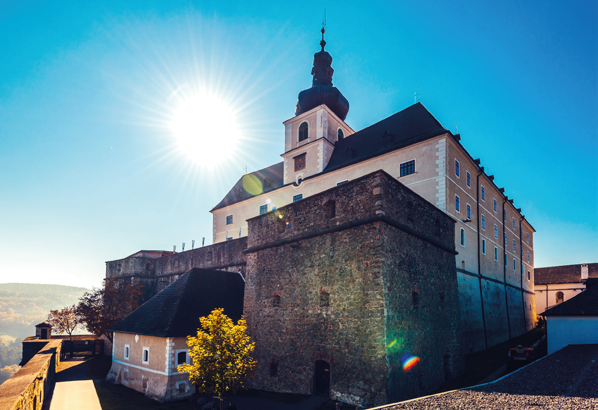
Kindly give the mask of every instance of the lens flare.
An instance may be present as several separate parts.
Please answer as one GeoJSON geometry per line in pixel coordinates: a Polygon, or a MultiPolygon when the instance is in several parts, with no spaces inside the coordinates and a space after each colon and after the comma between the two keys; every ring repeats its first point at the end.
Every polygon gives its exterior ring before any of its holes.
{"type": "Polygon", "coordinates": [[[390,348],[394,347],[396,345],[397,341],[397,339],[394,339],[393,341],[389,343],[387,347],[390,348]]]}
{"type": "Polygon", "coordinates": [[[251,174],[247,174],[242,176],[242,183],[244,188],[247,192],[253,196],[260,195],[263,191],[262,183],[256,175],[251,174]]]}
{"type": "Polygon", "coordinates": [[[408,353],[401,356],[401,361],[403,366],[403,370],[405,371],[409,371],[410,370],[418,364],[420,360],[419,357],[412,355],[408,353]]]}

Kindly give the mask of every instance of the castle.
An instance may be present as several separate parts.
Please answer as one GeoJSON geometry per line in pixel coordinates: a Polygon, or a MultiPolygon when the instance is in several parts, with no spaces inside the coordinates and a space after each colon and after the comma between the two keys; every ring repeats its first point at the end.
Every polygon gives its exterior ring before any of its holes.
{"type": "MultiPolygon", "coordinates": [[[[313,86],[299,94],[295,116],[285,122],[285,149],[282,162],[243,176],[213,210],[213,245],[179,253],[160,251],[141,251],[123,259],[107,262],[106,277],[141,281],[158,293],[194,267],[237,273],[245,280],[243,312],[256,345],[258,368],[250,386],[266,390],[309,394],[322,393],[354,405],[376,405],[427,394],[462,372],[464,354],[480,351],[526,332],[536,324],[533,285],[533,227],[476,159],[463,147],[459,136],[449,132],[419,102],[356,133],[345,121],[350,103],[332,83],[332,60],[322,35],[321,50],[314,55],[313,86]],[[408,360],[418,365],[409,370],[408,360]]],[[[166,363],[174,362],[172,348],[165,349],[166,363]]],[[[120,327],[123,333],[138,333],[120,327]]]]}

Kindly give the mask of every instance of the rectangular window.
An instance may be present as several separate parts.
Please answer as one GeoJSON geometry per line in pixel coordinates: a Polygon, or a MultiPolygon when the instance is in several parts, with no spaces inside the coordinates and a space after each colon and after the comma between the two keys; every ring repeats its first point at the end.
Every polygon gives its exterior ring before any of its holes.
{"type": "Polygon", "coordinates": [[[482,228],[485,229],[485,217],[486,216],[482,215],[482,228]]]}
{"type": "Polygon", "coordinates": [[[471,219],[471,208],[469,204],[467,204],[467,218],[470,219],[471,219]]]}
{"type": "Polygon", "coordinates": [[[515,228],[515,218],[512,219],[513,228],[515,228]]]}
{"type": "Polygon", "coordinates": [[[265,205],[260,206],[260,215],[262,215],[268,212],[268,206],[267,204],[265,205]]]}
{"type": "Polygon", "coordinates": [[[149,348],[145,347],[143,349],[142,363],[147,364],[149,363],[149,348]]]}
{"type": "Polygon", "coordinates": [[[124,350],[124,359],[129,360],[129,355],[130,349],[129,345],[126,344],[124,350]]]}
{"type": "Polygon", "coordinates": [[[527,252],[527,261],[530,262],[530,254],[531,253],[527,252]]]}
{"type": "Polygon", "coordinates": [[[457,212],[460,212],[460,201],[459,196],[456,195],[455,198],[455,208],[457,212]]]}
{"type": "Polygon", "coordinates": [[[503,210],[503,216],[505,223],[507,219],[506,213],[506,210],[503,210]]]}
{"type": "Polygon", "coordinates": [[[485,256],[486,252],[486,242],[484,238],[482,241],[482,252],[485,256]]]}
{"type": "Polygon", "coordinates": [[[296,202],[302,200],[302,194],[297,195],[293,196],[293,202],[296,202]]]}
{"type": "Polygon", "coordinates": [[[483,186],[481,186],[481,199],[484,200],[485,200],[485,187],[483,186]]]}
{"type": "Polygon", "coordinates": [[[455,158],[455,175],[458,177],[460,177],[460,167],[459,160],[458,162],[455,158]]]}
{"type": "Polygon", "coordinates": [[[226,237],[226,241],[231,241],[234,239],[231,237],[226,237]]]}
{"type": "Polygon", "coordinates": [[[529,233],[527,233],[527,241],[529,244],[529,233]]]}
{"type": "Polygon", "coordinates": [[[495,198],[493,201],[493,206],[495,213],[497,210],[497,202],[495,198]]]}
{"type": "Polygon", "coordinates": [[[461,246],[465,246],[465,236],[464,229],[461,229],[460,232],[460,240],[461,246]]]}
{"type": "Polygon", "coordinates": [[[183,365],[187,363],[187,352],[185,351],[181,351],[177,353],[177,365],[183,365]]]}
{"type": "MultiPolygon", "coordinates": [[[[507,235],[508,234],[504,233],[504,245],[505,249],[507,245],[507,235]]],[[[505,250],[506,252],[506,249],[505,250]]]]}
{"type": "Polygon", "coordinates": [[[516,241],[517,240],[513,239],[513,250],[515,253],[516,249],[516,241]]]}
{"type": "Polygon", "coordinates": [[[471,187],[471,177],[469,172],[466,173],[467,186],[470,187],[471,187]]]}
{"type": "Polygon", "coordinates": [[[516,271],[516,261],[514,257],[513,262],[513,270],[516,271]]]}
{"type": "Polygon", "coordinates": [[[233,217],[234,216],[230,215],[226,217],[226,224],[228,225],[233,223],[233,217]]]}
{"type": "Polygon", "coordinates": [[[408,162],[402,163],[400,165],[400,177],[401,177],[415,173],[415,160],[413,160],[408,162]]]}
{"type": "Polygon", "coordinates": [[[531,275],[530,271],[527,271],[527,278],[529,282],[531,279],[531,275]]]}
{"type": "Polygon", "coordinates": [[[505,262],[505,267],[508,267],[508,259],[505,254],[504,264],[505,262]]]}
{"type": "Polygon", "coordinates": [[[337,183],[337,186],[340,186],[347,183],[349,181],[347,180],[340,182],[337,183]]]}
{"type": "Polygon", "coordinates": [[[498,231],[496,223],[494,226],[494,235],[496,239],[498,236],[498,231]]]}
{"type": "Polygon", "coordinates": [[[498,261],[498,251],[497,247],[494,247],[494,255],[495,261],[498,261]]]}

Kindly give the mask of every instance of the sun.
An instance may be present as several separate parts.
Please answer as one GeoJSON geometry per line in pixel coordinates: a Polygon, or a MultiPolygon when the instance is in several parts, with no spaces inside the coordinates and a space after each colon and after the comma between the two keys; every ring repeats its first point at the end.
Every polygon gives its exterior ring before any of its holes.
{"type": "Polygon", "coordinates": [[[235,110],[228,104],[213,94],[207,93],[197,93],[199,94],[178,99],[173,112],[170,128],[175,140],[177,150],[201,166],[212,167],[219,165],[234,156],[241,136],[235,117],[235,110]]]}

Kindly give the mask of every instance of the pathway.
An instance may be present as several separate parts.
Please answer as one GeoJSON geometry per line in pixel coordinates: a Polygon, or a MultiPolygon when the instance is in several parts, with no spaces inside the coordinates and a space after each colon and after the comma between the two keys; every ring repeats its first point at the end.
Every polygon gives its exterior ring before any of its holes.
{"type": "Polygon", "coordinates": [[[87,359],[76,357],[72,359],[66,359],[60,363],[56,377],[56,382],[49,406],[45,405],[43,410],[70,410],[74,409],[81,410],[101,410],[101,406],[92,380],[87,380],[87,366],[84,364],[87,359]]]}

